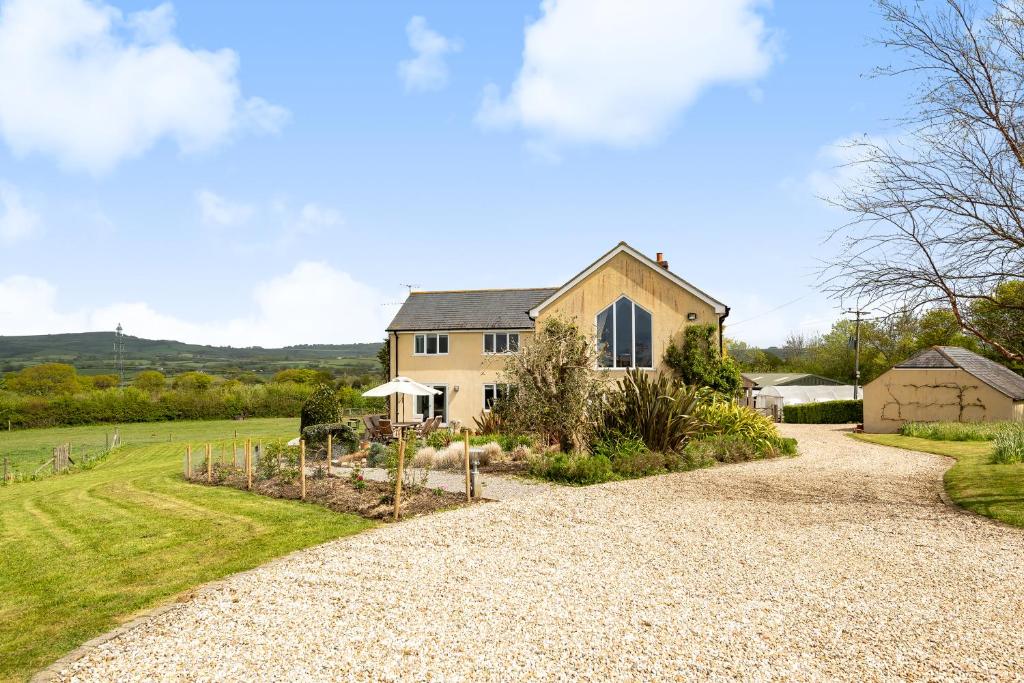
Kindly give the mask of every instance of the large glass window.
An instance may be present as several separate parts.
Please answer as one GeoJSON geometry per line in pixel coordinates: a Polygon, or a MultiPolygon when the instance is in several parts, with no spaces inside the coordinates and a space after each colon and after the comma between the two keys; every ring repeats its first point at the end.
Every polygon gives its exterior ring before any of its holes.
{"type": "Polygon", "coordinates": [[[613,368],[653,368],[652,314],[625,297],[621,297],[615,303],[598,313],[596,320],[596,331],[599,348],[598,363],[600,367],[613,368]]]}
{"type": "Polygon", "coordinates": [[[449,350],[449,342],[447,334],[417,334],[414,338],[414,354],[419,355],[440,355],[447,354],[449,350]]]}
{"type": "Polygon", "coordinates": [[[493,332],[484,334],[484,353],[488,354],[495,353],[512,353],[518,351],[519,347],[519,333],[513,332],[493,332]]]}

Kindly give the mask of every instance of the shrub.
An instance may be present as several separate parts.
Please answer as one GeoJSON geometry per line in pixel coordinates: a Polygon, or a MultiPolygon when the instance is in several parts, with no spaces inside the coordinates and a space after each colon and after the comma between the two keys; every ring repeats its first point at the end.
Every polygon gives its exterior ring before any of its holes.
{"type": "Polygon", "coordinates": [[[696,415],[704,422],[704,435],[724,435],[741,437],[755,443],[757,448],[765,450],[775,447],[780,438],[774,423],[766,416],[730,400],[716,399],[697,406],[696,415]]]}
{"type": "Polygon", "coordinates": [[[695,413],[700,395],[698,388],[676,385],[664,374],[652,380],[646,372],[630,369],[618,384],[619,391],[610,395],[604,420],[603,435],[630,435],[638,438],[651,450],[662,452],[681,452],[688,440],[699,432],[702,423],[695,413]]]}
{"type": "Polygon", "coordinates": [[[504,452],[501,446],[497,443],[492,441],[484,445],[477,455],[480,464],[485,465],[500,461],[503,458],[504,452]]]}
{"type": "Polygon", "coordinates": [[[267,443],[256,464],[256,470],[260,478],[267,479],[277,476],[287,483],[292,483],[297,479],[299,474],[300,448],[296,446],[288,446],[284,440],[274,440],[267,443]]]}
{"type": "Polygon", "coordinates": [[[519,446],[533,446],[534,440],[531,436],[508,434],[497,434],[495,435],[478,435],[469,437],[471,446],[480,446],[495,442],[500,446],[502,450],[507,452],[512,450],[519,446]]]}
{"type": "Polygon", "coordinates": [[[164,374],[158,371],[152,370],[146,370],[138,374],[133,381],[133,386],[140,390],[153,393],[158,392],[164,389],[166,384],[166,378],[164,374]]]}
{"type": "Polygon", "coordinates": [[[474,422],[477,433],[483,435],[499,434],[502,430],[503,424],[498,410],[482,411],[479,416],[474,418],[474,422]]]}
{"type": "Polygon", "coordinates": [[[981,441],[992,440],[999,434],[1007,429],[1012,428],[1015,423],[1000,422],[909,422],[902,425],[899,431],[902,436],[948,441],[981,441]]]}
{"type": "Polygon", "coordinates": [[[383,444],[378,442],[373,442],[370,446],[367,458],[367,466],[376,468],[384,466],[384,462],[387,456],[388,447],[383,444]]]}
{"type": "Polygon", "coordinates": [[[119,375],[107,374],[101,374],[99,375],[94,375],[88,378],[93,389],[105,389],[117,387],[120,383],[119,375]]]}
{"type": "Polygon", "coordinates": [[[459,470],[464,469],[464,446],[461,444],[453,444],[436,454],[434,460],[434,467],[439,469],[454,470],[459,470]]]}
{"type": "Polygon", "coordinates": [[[559,453],[547,454],[534,459],[530,465],[530,471],[533,475],[553,481],[572,484],[583,485],[596,484],[613,480],[617,478],[612,468],[610,460],[604,455],[590,455],[575,453],[559,453]]]}
{"type": "Polygon", "coordinates": [[[832,424],[855,423],[863,422],[863,400],[841,400],[783,406],[783,420],[787,423],[818,424],[832,424]]]}
{"type": "Polygon", "coordinates": [[[333,435],[332,448],[336,453],[345,453],[353,451],[358,447],[358,436],[354,428],[346,423],[335,422],[311,425],[302,430],[302,438],[311,446],[325,446],[329,435],[333,435]]]}
{"type": "Polygon", "coordinates": [[[1024,462],[1024,423],[1015,423],[1006,425],[996,436],[994,441],[993,464],[1011,464],[1024,462]]]}
{"type": "Polygon", "coordinates": [[[325,383],[316,386],[303,405],[300,414],[300,433],[304,431],[308,426],[329,423],[337,423],[339,416],[339,407],[336,394],[333,388],[325,383]]]}
{"type": "Polygon", "coordinates": [[[704,387],[731,397],[739,393],[742,381],[739,367],[732,358],[723,358],[718,343],[718,327],[713,324],[695,324],[687,326],[683,334],[682,346],[677,346],[673,340],[666,350],[664,357],[665,364],[671,369],[679,381],[688,385],[704,387]]]}
{"type": "Polygon", "coordinates": [[[27,367],[19,372],[8,375],[5,380],[5,387],[17,393],[35,396],[47,396],[68,395],[78,391],[81,385],[75,368],[71,365],[60,363],[46,363],[38,365],[27,367]]]}
{"type": "Polygon", "coordinates": [[[418,449],[413,458],[413,466],[419,468],[425,468],[429,469],[434,467],[437,452],[435,448],[428,446],[418,449]]]}
{"type": "Polygon", "coordinates": [[[193,371],[189,371],[175,377],[172,384],[173,388],[178,390],[195,392],[206,391],[212,385],[213,381],[211,376],[201,372],[193,371]]]}

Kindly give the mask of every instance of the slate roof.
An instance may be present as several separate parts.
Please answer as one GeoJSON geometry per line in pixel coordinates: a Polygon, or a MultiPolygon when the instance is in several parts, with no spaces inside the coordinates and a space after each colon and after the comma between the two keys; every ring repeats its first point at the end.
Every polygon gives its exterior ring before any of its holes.
{"type": "Polygon", "coordinates": [[[920,352],[909,359],[894,366],[898,368],[929,369],[945,369],[960,368],[1014,400],[1024,400],[1024,378],[1000,364],[961,347],[951,346],[935,346],[920,352]]]}
{"type": "Polygon", "coordinates": [[[406,300],[388,327],[386,331],[427,331],[473,329],[533,329],[534,323],[528,312],[556,292],[559,288],[532,288],[425,292],[412,292],[406,300]]]}

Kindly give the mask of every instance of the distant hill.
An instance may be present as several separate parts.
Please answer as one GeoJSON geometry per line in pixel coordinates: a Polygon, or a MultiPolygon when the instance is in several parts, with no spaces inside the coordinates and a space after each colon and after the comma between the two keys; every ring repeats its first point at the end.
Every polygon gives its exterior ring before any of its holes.
{"type": "MultiPolygon", "coordinates": [[[[252,372],[265,378],[284,367],[310,367],[330,370],[337,374],[362,374],[376,371],[379,366],[376,359],[380,343],[298,345],[280,348],[247,347],[243,348],[191,344],[170,340],[153,340],[125,335],[124,340],[125,369],[131,374],[146,369],[158,369],[168,374],[175,374],[189,370],[202,370],[215,374],[229,375],[252,372]]],[[[26,366],[47,362],[64,362],[75,366],[81,373],[94,374],[114,372],[114,332],[86,332],[24,336],[0,336],[0,372],[16,371],[26,366]]]]}

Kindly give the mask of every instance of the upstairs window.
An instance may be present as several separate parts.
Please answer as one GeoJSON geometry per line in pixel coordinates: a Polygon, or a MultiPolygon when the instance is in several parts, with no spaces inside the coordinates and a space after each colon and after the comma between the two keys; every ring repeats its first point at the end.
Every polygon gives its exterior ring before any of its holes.
{"type": "Polygon", "coordinates": [[[605,368],[653,368],[652,321],[651,313],[642,308],[626,297],[621,297],[616,302],[599,312],[596,319],[597,337],[599,348],[598,366],[605,368]]]}
{"type": "Polygon", "coordinates": [[[483,334],[484,345],[483,350],[485,354],[513,353],[519,351],[519,333],[515,332],[494,332],[483,334]]]}
{"type": "Polygon", "coordinates": [[[444,355],[448,354],[449,346],[448,334],[416,334],[414,338],[414,355],[444,355]]]}

